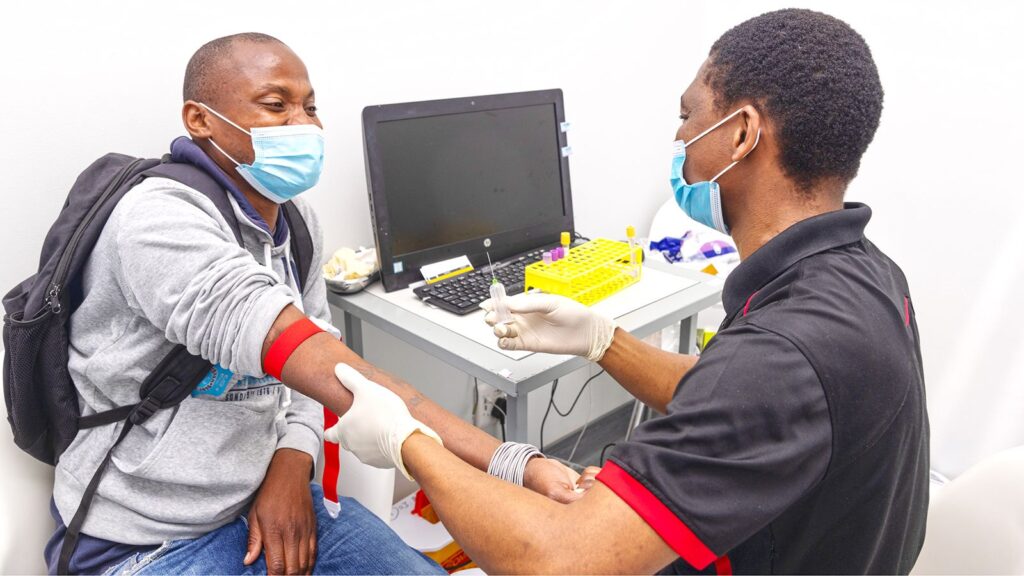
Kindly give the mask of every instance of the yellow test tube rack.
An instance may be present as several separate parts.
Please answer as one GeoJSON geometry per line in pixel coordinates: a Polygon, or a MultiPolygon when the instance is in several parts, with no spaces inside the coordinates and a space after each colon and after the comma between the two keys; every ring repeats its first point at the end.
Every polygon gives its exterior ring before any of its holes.
{"type": "Polygon", "coordinates": [[[630,245],[624,242],[598,238],[578,246],[572,247],[567,257],[551,263],[536,262],[525,267],[525,290],[538,289],[543,292],[567,297],[589,306],[639,281],[641,276],[643,255],[641,246],[632,247],[634,258],[630,258],[630,245]]]}

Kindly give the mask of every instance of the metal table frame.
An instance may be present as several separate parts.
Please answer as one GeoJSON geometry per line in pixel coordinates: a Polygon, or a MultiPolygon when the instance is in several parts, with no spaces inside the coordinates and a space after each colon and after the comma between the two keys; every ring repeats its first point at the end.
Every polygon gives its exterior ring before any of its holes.
{"type": "MultiPolygon", "coordinates": [[[[328,302],[342,311],[346,344],[359,355],[363,355],[362,323],[367,322],[381,330],[508,394],[506,428],[507,440],[526,442],[528,418],[526,396],[533,390],[586,366],[589,362],[584,358],[559,356],[537,353],[517,361],[413,312],[402,308],[374,294],[365,292],[342,296],[328,291],[328,302]],[[499,373],[507,367],[512,373],[507,377],[499,373]]],[[[721,288],[707,275],[678,268],[659,262],[647,262],[646,266],[697,281],[695,285],[648,304],[616,320],[620,327],[641,338],[676,323],[680,325],[679,351],[685,353],[693,349],[696,336],[696,317],[699,312],[720,300],[721,288]]],[[[633,424],[644,418],[644,408],[639,403],[634,407],[633,424]]]]}

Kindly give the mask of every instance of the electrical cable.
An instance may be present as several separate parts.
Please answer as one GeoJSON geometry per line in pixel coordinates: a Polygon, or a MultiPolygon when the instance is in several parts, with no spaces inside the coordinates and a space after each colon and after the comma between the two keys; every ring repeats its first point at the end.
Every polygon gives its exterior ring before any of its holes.
{"type": "Polygon", "coordinates": [[[477,412],[479,404],[479,385],[477,377],[473,377],[473,400],[471,410],[471,419],[474,425],[478,427],[479,423],[478,412],[477,412]]]}
{"type": "Polygon", "coordinates": [[[590,422],[592,414],[593,402],[593,392],[588,395],[588,409],[585,418],[585,422],[568,457],[568,460],[572,461],[581,442],[586,432],[590,422]]]}
{"type": "MultiPolygon", "coordinates": [[[[553,407],[558,415],[564,418],[572,413],[583,393],[591,382],[598,377],[604,374],[605,370],[603,369],[587,379],[581,387],[569,409],[564,413],[559,409],[555,403],[554,397],[558,386],[559,380],[557,379],[553,382],[548,405],[541,423],[540,432],[540,443],[539,448],[542,453],[544,452],[544,431],[547,419],[553,407]]],[[[586,428],[586,423],[580,437],[582,439],[582,434],[586,428]]]]}
{"type": "Polygon", "coordinates": [[[596,374],[588,378],[580,389],[569,409],[563,413],[554,401],[554,388],[552,391],[550,402],[557,414],[562,417],[566,417],[572,413],[586,388],[592,381],[603,374],[606,371],[603,369],[596,374]]]}
{"type": "Polygon", "coordinates": [[[605,454],[608,448],[616,446],[617,443],[613,442],[607,444],[602,448],[599,459],[599,463],[602,468],[605,463],[605,454]]]}
{"type": "Polygon", "coordinates": [[[544,451],[544,433],[545,425],[553,404],[554,395],[560,379],[555,379],[552,385],[551,396],[540,426],[539,450],[543,453],[544,451]]]}
{"type": "MultiPolygon", "coordinates": [[[[475,425],[479,426],[478,415],[477,411],[479,402],[479,384],[478,379],[474,376],[472,417],[475,425]]],[[[502,413],[502,418],[499,423],[500,423],[502,438],[502,442],[506,442],[506,426],[507,414],[501,407],[494,403],[491,410],[495,409],[502,413]]]]}
{"type": "Polygon", "coordinates": [[[507,420],[507,416],[506,411],[496,404],[492,408],[492,410],[498,410],[502,415],[500,422],[501,429],[502,435],[502,441],[505,442],[506,440],[506,432],[505,421],[507,420]]]}

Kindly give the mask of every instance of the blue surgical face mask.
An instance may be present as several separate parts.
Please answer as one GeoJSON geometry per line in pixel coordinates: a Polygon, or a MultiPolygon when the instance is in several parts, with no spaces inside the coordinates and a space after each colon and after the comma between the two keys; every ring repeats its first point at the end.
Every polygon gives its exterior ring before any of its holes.
{"type": "Polygon", "coordinates": [[[236,165],[236,171],[259,193],[276,203],[281,204],[290,200],[314,186],[318,181],[323,167],[324,145],[322,129],[314,124],[256,127],[246,130],[205,104],[200,105],[227,123],[250,136],[254,152],[253,164],[241,164],[225,152],[211,139],[213,146],[236,165]]]}
{"type": "MultiPolygon", "coordinates": [[[[681,140],[673,141],[673,153],[670,180],[676,202],[688,216],[698,222],[725,234],[729,234],[729,229],[725,221],[719,185],[716,180],[737,164],[739,160],[733,162],[708,181],[697,182],[692,184],[686,183],[683,173],[683,168],[686,156],[686,148],[742,111],[742,108],[732,113],[692,139],[688,143],[681,140]]],[[[753,151],[759,141],[760,133],[759,129],[753,146],[748,154],[753,151]]]]}

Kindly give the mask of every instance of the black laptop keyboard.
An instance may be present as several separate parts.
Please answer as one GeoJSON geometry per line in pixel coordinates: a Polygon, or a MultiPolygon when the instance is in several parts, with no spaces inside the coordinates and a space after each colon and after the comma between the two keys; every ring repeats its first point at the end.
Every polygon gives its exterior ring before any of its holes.
{"type": "MultiPolygon", "coordinates": [[[[490,297],[490,286],[492,282],[492,275],[490,267],[485,267],[431,284],[420,286],[412,291],[426,303],[463,316],[478,309],[480,303],[490,297]]],[[[507,295],[511,296],[524,292],[525,266],[542,259],[542,253],[551,246],[494,263],[494,276],[504,285],[507,295]]]]}

